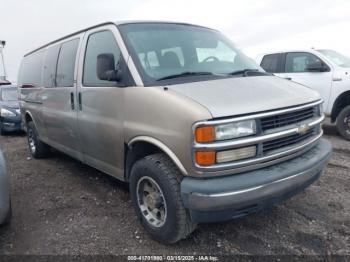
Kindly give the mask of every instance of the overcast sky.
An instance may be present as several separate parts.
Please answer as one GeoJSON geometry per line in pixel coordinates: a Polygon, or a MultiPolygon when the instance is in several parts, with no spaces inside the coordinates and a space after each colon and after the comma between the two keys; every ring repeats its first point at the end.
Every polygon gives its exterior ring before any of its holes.
{"type": "Polygon", "coordinates": [[[245,53],[254,58],[260,53],[288,49],[317,47],[335,49],[350,56],[350,38],[349,34],[350,22],[350,0],[247,0],[243,1],[239,0],[132,0],[19,0],[0,0],[0,40],[6,40],[7,44],[4,50],[6,67],[9,80],[16,81],[18,69],[22,56],[27,52],[46,43],[70,33],[101,22],[133,19],[166,20],[188,22],[219,29],[236,43],[245,53]]]}

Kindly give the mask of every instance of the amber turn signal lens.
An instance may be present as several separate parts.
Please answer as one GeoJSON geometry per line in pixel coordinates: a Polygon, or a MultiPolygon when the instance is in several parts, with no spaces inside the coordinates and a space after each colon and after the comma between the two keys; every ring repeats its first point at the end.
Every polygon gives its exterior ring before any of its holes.
{"type": "Polygon", "coordinates": [[[195,132],[195,134],[196,142],[203,143],[209,142],[213,142],[215,139],[215,130],[214,126],[204,126],[202,127],[198,127],[195,132]]]}
{"type": "Polygon", "coordinates": [[[216,161],[216,152],[212,151],[205,151],[201,152],[197,152],[195,153],[196,159],[196,163],[199,165],[203,166],[207,166],[214,165],[216,161]]]}

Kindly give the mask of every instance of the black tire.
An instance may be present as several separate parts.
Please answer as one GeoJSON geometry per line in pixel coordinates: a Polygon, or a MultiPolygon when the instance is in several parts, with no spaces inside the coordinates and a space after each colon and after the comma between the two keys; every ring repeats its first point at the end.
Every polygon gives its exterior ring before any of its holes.
{"type": "Polygon", "coordinates": [[[341,110],[340,114],[338,115],[336,124],[338,132],[339,132],[341,136],[347,140],[350,140],[350,105],[341,110]]]}
{"type": "Polygon", "coordinates": [[[172,161],[165,154],[153,154],[155,155],[150,155],[136,162],[131,169],[130,182],[130,191],[132,200],[137,216],[148,233],[155,239],[160,242],[168,244],[176,242],[187,237],[196,228],[196,224],[191,222],[188,212],[182,204],[180,192],[180,184],[182,177],[179,171],[172,161]],[[155,181],[159,186],[164,196],[166,213],[167,214],[162,226],[156,227],[151,224],[142,213],[139,203],[137,190],[139,181],[149,178],[149,177],[155,181]]]}
{"type": "Polygon", "coordinates": [[[32,156],[37,159],[48,157],[50,150],[49,146],[41,141],[38,137],[38,135],[34,122],[31,121],[27,123],[27,138],[28,142],[29,150],[32,156]]]}

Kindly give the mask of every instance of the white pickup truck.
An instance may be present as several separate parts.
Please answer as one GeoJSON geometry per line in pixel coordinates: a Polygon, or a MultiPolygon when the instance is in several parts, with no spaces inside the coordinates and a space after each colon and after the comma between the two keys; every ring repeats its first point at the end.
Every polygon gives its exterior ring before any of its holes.
{"type": "Polygon", "coordinates": [[[312,49],[310,50],[296,50],[262,54],[257,57],[257,61],[265,71],[272,73],[277,76],[296,82],[309,87],[319,92],[324,101],[323,108],[325,114],[331,118],[331,122],[336,124],[338,131],[345,139],[350,140],[350,58],[332,50],[318,50],[312,49]]]}

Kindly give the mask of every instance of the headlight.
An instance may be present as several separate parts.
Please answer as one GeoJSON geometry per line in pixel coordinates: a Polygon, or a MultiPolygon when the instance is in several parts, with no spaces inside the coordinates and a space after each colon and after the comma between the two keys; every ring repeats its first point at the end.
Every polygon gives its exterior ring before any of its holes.
{"type": "Polygon", "coordinates": [[[243,137],[256,134],[256,120],[248,120],[246,121],[236,122],[227,124],[217,125],[218,126],[211,125],[199,127],[195,130],[195,136],[196,142],[203,143],[213,142],[216,141],[225,140],[243,137]]]}
{"type": "Polygon", "coordinates": [[[16,116],[16,114],[6,109],[2,108],[1,108],[0,112],[0,116],[3,117],[11,117],[16,116]]]}
{"type": "Polygon", "coordinates": [[[251,135],[256,134],[256,124],[255,120],[251,120],[247,121],[239,122],[216,126],[215,129],[216,140],[224,140],[231,139],[248,136],[251,135]]]}

